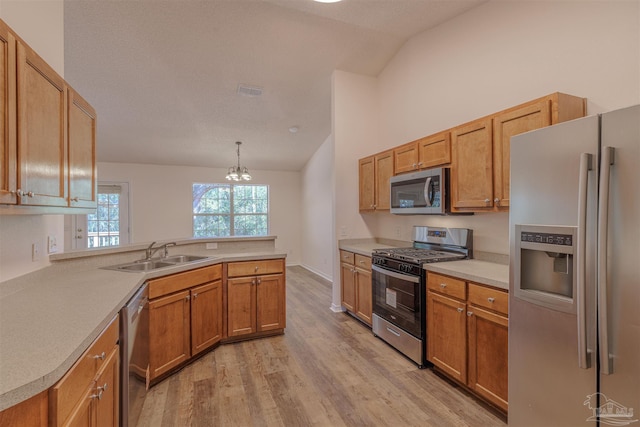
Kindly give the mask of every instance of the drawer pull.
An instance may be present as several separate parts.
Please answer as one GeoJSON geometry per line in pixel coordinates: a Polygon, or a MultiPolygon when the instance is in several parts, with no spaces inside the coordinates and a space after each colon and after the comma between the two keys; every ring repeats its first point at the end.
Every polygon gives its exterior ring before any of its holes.
{"type": "Polygon", "coordinates": [[[101,360],[104,360],[106,356],[106,353],[103,351],[101,354],[93,356],[94,359],[99,360],[97,359],[101,360]]]}
{"type": "Polygon", "coordinates": [[[360,260],[359,263],[364,265],[366,263],[362,260],[360,260]]]}
{"type": "Polygon", "coordinates": [[[258,272],[259,267],[257,266],[255,266],[255,272],[258,272]]]}
{"type": "Polygon", "coordinates": [[[446,283],[442,283],[441,282],[440,287],[444,289],[444,287],[445,289],[447,285],[446,283]]]}
{"type": "Polygon", "coordinates": [[[486,299],[489,301],[487,302],[491,303],[495,302],[495,298],[494,297],[490,297],[486,299]]]}
{"type": "Polygon", "coordinates": [[[106,382],[102,387],[98,386],[97,389],[98,393],[89,396],[90,398],[95,399],[101,400],[103,393],[107,390],[108,386],[108,385],[106,382]]]}
{"type": "Polygon", "coordinates": [[[457,308],[457,310],[460,314],[461,313],[465,310],[462,308],[457,308]]]}
{"type": "Polygon", "coordinates": [[[474,314],[473,313],[472,311],[468,311],[467,314],[468,317],[470,317],[474,314]]]}

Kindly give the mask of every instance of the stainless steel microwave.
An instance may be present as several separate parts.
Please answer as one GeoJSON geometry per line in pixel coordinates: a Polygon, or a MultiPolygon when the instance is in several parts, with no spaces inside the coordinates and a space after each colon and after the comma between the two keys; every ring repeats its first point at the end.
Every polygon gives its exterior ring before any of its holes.
{"type": "Polygon", "coordinates": [[[435,214],[444,215],[450,212],[449,205],[448,184],[449,172],[449,168],[434,168],[417,172],[395,176],[390,179],[390,212],[393,214],[435,214]]]}

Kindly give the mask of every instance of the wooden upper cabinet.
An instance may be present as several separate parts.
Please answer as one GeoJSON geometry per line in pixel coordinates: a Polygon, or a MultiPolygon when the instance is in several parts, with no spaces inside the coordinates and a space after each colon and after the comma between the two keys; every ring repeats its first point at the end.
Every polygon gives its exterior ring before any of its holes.
{"type": "Polygon", "coordinates": [[[385,152],[375,155],[375,210],[390,210],[390,179],[394,174],[394,156],[393,149],[385,152]]]}
{"type": "Polygon", "coordinates": [[[417,141],[414,141],[398,147],[394,148],[394,169],[396,174],[398,174],[415,171],[421,167],[418,165],[419,159],[419,150],[417,141]]]}
{"type": "Polygon", "coordinates": [[[18,193],[20,205],[55,206],[68,206],[68,186],[66,176],[67,161],[66,128],[67,119],[66,112],[66,83],[52,68],[29,47],[18,40],[17,46],[18,158],[19,167],[18,172],[18,193]]]}
{"type": "Polygon", "coordinates": [[[16,54],[15,50],[16,44],[15,36],[4,23],[0,20],[0,203],[9,204],[14,204],[18,201],[16,196],[17,184],[17,176],[16,165],[17,161],[16,112],[16,54]]]}
{"type": "Polygon", "coordinates": [[[371,156],[359,160],[359,210],[364,211],[375,210],[375,156],[371,156]]]}
{"type": "Polygon", "coordinates": [[[96,112],[74,89],[68,88],[68,163],[69,206],[76,207],[95,207],[97,190],[96,145],[96,112]]]}
{"type": "Polygon", "coordinates": [[[493,206],[493,175],[492,122],[491,118],[485,118],[454,128],[451,132],[452,144],[451,203],[453,209],[468,208],[484,208],[493,206]]]}
{"type": "Polygon", "coordinates": [[[551,112],[551,101],[547,99],[538,102],[511,110],[498,115],[493,119],[494,133],[494,151],[493,155],[494,181],[494,202],[497,207],[509,207],[510,180],[510,140],[511,136],[550,125],[551,121],[550,110],[551,112]]]}
{"type": "Polygon", "coordinates": [[[420,168],[430,168],[445,165],[451,163],[451,133],[447,131],[424,138],[417,141],[419,155],[418,164],[420,168]]]}
{"type": "Polygon", "coordinates": [[[390,150],[365,158],[359,160],[359,211],[390,210],[390,185],[389,180],[394,174],[394,150],[390,150]]]}

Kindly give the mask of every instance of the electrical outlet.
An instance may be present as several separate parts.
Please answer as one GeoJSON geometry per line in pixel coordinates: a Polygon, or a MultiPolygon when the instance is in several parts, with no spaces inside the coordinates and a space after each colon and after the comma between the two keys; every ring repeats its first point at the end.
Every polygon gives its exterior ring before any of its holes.
{"type": "Polygon", "coordinates": [[[395,230],[395,234],[398,239],[401,235],[401,228],[400,226],[396,226],[395,230]]]}
{"type": "Polygon", "coordinates": [[[57,240],[56,236],[54,236],[50,235],[49,237],[48,235],[48,243],[47,248],[48,254],[56,253],[58,249],[57,248],[57,240]]]}
{"type": "Polygon", "coordinates": [[[206,243],[206,249],[216,249],[218,248],[218,244],[214,242],[215,243],[206,243]]]}
{"type": "Polygon", "coordinates": [[[40,247],[39,243],[35,242],[33,243],[32,244],[32,262],[38,261],[40,258],[40,247]]]}

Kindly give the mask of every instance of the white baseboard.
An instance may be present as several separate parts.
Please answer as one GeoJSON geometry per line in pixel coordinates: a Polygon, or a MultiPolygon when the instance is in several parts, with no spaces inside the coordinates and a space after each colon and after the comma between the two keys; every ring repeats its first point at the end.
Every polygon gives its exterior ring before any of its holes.
{"type": "Polygon", "coordinates": [[[339,313],[346,311],[342,307],[338,305],[338,306],[332,303],[330,307],[330,310],[334,312],[339,313]]]}
{"type": "Polygon", "coordinates": [[[333,283],[333,278],[328,276],[327,275],[312,268],[308,266],[303,264],[298,264],[302,267],[317,275],[330,282],[333,283]]]}

